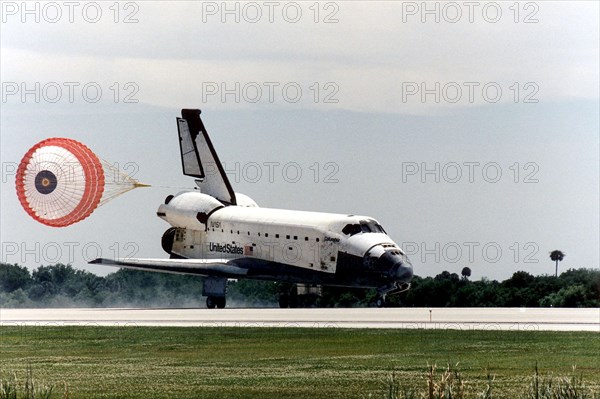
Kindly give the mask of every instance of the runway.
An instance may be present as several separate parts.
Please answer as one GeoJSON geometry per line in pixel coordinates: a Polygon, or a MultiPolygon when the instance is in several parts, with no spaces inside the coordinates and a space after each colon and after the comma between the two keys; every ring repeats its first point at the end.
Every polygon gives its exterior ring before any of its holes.
{"type": "Polygon", "coordinates": [[[340,309],[257,309],[253,308],[212,310],[206,309],[163,309],[85,308],[10,309],[0,309],[0,326],[103,326],[222,327],[292,327],[315,328],[359,328],[489,330],[518,331],[583,331],[600,332],[600,308],[586,309],[508,308],[403,308],[378,309],[374,308],[340,309]]]}

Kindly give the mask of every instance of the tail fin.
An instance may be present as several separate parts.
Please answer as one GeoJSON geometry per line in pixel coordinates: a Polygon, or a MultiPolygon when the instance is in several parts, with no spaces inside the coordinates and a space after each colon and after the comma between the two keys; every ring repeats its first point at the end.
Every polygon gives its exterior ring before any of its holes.
{"type": "Polygon", "coordinates": [[[200,117],[201,110],[197,109],[182,109],[182,118],[177,118],[178,130],[183,171],[184,174],[199,179],[199,185],[202,192],[212,196],[226,204],[236,205],[236,199],[235,194],[200,117]]]}

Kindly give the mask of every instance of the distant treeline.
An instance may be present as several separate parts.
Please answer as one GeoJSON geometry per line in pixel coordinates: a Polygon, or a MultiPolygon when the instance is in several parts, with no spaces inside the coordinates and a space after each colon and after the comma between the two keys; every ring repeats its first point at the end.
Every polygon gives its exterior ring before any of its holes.
{"type": "MultiPolygon", "coordinates": [[[[156,273],[121,269],[104,277],[63,264],[41,266],[32,272],[23,266],[0,263],[0,307],[204,307],[205,300],[202,296],[202,279],[194,276],[156,273]]],[[[580,269],[571,269],[558,276],[535,276],[523,271],[514,273],[512,277],[502,282],[485,279],[472,282],[465,276],[444,272],[434,277],[421,278],[415,275],[410,291],[388,298],[388,306],[423,307],[600,307],[600,270],[580,269]]],[[[230,281],[228,288],[228,306],[277,306],[278,293],[290,288],[277,283],[245,280],[230,281]]],[[[324,287],[321,295],[314,304],[322,307],[358,307],[371,306],[376,297],[376,290],[345,289],[324,287]]]]}

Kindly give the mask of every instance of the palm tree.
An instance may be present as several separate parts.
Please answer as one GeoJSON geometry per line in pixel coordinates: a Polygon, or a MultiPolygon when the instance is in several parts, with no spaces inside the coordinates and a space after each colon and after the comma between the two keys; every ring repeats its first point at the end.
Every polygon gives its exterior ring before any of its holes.
{"type": "Polygon", "coordinates": [[[468,267],[464,267],[461,272],[463,279],[467,280],[471,275],[471,269],[468,267]]]}
{"type": "Polygon", "coordinates": [[[559,250],[555,250],[550,253],[550,259],[556,263],[555,272],[555,277],[557,277],[558,269],[558,262],[562,261],[566,255],[561,251],[559,250]]]}

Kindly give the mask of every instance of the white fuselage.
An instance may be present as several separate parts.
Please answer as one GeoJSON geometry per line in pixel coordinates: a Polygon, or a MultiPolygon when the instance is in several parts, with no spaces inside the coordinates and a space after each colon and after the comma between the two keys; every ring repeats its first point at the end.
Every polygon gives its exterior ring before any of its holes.
{"type": "Polygon", "coordinates": [[[376,220],[363,216],[262,208],[257,207],[252,201],[252,206],[224,206],[213,198],[196,191],[181,193],[159,207],[158,215],[176,228],[171,253],[185,258],[202,259],[224,259],[251,258],[277,264],[287,265],[307,271],[335,274],[338,267],[340,253],[362,259],[368,254],[376,259],[386,251],[403,252],[387,235],[376,220]],[[352,231],[352,226],[360,231],[352,231]],[[364,228],[360,232],[361,222],[364,228]]]}

